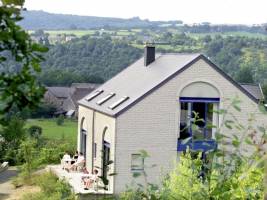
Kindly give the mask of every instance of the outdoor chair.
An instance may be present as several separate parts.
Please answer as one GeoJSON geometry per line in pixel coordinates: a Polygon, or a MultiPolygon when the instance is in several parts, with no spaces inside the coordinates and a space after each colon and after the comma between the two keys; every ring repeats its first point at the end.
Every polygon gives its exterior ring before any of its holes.
{"type": "Polygon", "coordinates": [[[85,162],[79,162],[81,163],[77,163],[76,168],[77,166],[77,171],[80,172],[82,172],[83,171],[85,166],[85,162]]]}
{"type": "Polygon", "coordinates": [[[9,165],[8,166],[8,162],[3,162],[0,167],[0,173],[8,169],[9,165]]]}
{"type": "MultiPolygon", "coordinates": [[[[100,180],[98,176],[94,181],[93,179],[93,182],[91,186],[91,189],[95,191],[98,191],[99,183],[100,180]]],[[[81,180],[82,184],[84,184],[84,180],[83,179],[81,180]]]]}

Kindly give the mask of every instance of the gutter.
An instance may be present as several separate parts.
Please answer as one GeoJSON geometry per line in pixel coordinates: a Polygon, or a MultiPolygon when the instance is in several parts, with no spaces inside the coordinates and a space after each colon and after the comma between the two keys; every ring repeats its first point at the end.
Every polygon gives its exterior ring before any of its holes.
{"type": "MultiPolygon", "coordinates": [[[[260,82],[258,85],[260,89],[262,95],[262,99],[265,100],[265,98],[260,82]]],[[[266,103],[266,105],[267,105],[267,104],[266,103]]]]}
{"type": "Polygon", "coordinates": [[[91,172],[93,175],[94,161],[94,144],[95,132],[94,128],[95,130],[95,111],[93,110],[92,125],[92,147],[91,145],[92,151],[92,155],[91,153],[92,159],[91,168],[91,172]]]}

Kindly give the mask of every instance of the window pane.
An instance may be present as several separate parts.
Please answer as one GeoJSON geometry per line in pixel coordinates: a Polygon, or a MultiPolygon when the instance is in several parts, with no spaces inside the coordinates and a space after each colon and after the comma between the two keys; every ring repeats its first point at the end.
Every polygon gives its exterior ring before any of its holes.
{"type": "Polygon", "coordinates": [[[200,140],[204,139],[204,135],[205,121],[205,115],[206,107],[205,109],[206,104],[201,102],[195,102],[197,103],[193,103],[193,107],[192,118],[195,119],[195,123],[192,126],[193,139],[200,140]]]}
{"type": "Polygon", "coordinates": [[[212,133],[213,117],[213,103],[208,103],[207,105],[207,109],[206,124],[206,139],[212,139],[212,133]]]}
{"type": "Polygon", "coordinates": [[[131,170],[143,170],[144,168],[144,160],[140,154],[132,154],[131,157],[131,170]]]}
{"type": "Polygon", "coordinates": [[[184,139],[190,137],[189,129],[190,123],[190,110],[189,108],[191,103],[185,102],[181,102],[181,106],[180,123],[180,135],[179,139],[184,139]]]}

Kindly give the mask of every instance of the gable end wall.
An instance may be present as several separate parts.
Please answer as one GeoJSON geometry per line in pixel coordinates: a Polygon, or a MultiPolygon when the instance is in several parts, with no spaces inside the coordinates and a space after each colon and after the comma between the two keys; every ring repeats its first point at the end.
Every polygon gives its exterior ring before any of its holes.
{"type": "MultiPolygon", "coordinates": [[[[187,85],[193,82],[200,81],[209,83],[216,87],[220,93],[221,97],[220,108],[227,108],[230,103],[227,98],[231,99],[237,95],[242,101],[241,106],[243,112],[232,111],[235,115],[242,123],[246,124],[248,117],[248,113],[254,113],[257,120],[257,125],[267,125],[267,118],[258,112],[257,108],[257,104],[206,62],[202,58],[190,67],[173,78],[137,103],[118,117],[116,121],[116,147],[115,151],[116,159],[115,165],[117,174],[115,177],[115,192],[117,193],[125,190],[125,186],[130,184],[133,180],[139,182],[143,180],[134,180],[131,172],[131,154],[136,153],[140,150],[144,149],[148,152],[150,156],[146,161],[147,166],[155,164],[158,166],[151,169],[147,169],[148,177],[149,182],[156,183],[160,183],[160,174],[164,174],[172,169],[174,161],[177,157],[177,139],[179,135],[179,118],[180,114],[179,95],[182,89],[187,85]]],[[[230,136],[231,134],[228,130],[230,136]]]]}

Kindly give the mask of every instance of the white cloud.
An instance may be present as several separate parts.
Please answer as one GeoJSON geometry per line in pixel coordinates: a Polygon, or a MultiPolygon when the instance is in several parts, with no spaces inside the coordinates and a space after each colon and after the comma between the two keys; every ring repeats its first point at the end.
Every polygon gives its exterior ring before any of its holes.
{"type": "Polygon", "coordinates": [[[59,13],[83,15],[94,16],[118,17],[123,18],[130,18],[135,16],[139,16],[143,19],[158,20],[182,20],[188,23],[208,21],[214,23],[235,23],[246,24],[263,23],[267,22],[267,0],[160,0],[101,0],[26,0],[25,7],[30,10],[42,10],[54,13],[59,13]]]}

